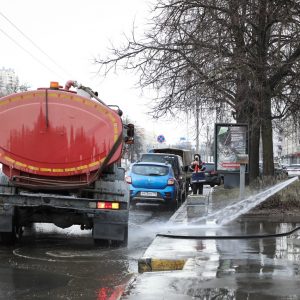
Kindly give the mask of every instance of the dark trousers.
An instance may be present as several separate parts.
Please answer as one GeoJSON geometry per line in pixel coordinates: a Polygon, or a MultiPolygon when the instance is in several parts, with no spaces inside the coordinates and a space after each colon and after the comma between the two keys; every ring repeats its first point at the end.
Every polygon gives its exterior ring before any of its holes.
{"type": "Polygon", "coordinates": [[[202,196],[203,192],[203,183],[192,183],[192,191],[194,195],[197,194],[201,194],[202,196]]]}

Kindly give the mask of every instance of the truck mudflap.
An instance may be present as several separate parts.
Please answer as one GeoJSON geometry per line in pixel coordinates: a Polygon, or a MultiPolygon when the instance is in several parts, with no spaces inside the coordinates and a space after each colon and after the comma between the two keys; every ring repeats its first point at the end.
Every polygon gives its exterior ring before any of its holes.
{"type": "Polygon", "coordinates": [[[106,240],[119,241],[127,243],[128,233],[128,211],[106,211],[97,216],[93,217],[93,238],[96,240],[100,239],[101,240],[106,240]]]}

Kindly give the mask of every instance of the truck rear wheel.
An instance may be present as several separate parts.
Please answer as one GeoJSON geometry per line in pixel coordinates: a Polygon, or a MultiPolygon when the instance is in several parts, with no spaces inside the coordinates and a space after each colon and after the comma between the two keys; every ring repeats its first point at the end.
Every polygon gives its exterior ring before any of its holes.
{"type": "Polygon", "coordinates": [[[96,246],[107,247],[108,247],[109,243],[109,240],[103,239],[94,239],[94,243],[96,246]]]}
{"type": "Polygon", "coordinates": [[[13,231],[11,232],[1,232],[1,239],[3,244],[8,245],[13,245],[13,244],[21,239],[23,232],[23,228],[19,226],[14,225],[13,227],[13,231]]]}

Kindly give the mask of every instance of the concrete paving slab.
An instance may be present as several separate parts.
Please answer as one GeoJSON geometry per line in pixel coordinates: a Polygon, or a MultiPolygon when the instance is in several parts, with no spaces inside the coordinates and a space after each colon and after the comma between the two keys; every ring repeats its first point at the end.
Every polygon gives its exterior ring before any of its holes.
{"type": "Polygon", "coordinates": [[[208,195],[189,195],[187,198],[186,202],[188,206],[191,205],[208,205],[209,197],[208,195]]]}

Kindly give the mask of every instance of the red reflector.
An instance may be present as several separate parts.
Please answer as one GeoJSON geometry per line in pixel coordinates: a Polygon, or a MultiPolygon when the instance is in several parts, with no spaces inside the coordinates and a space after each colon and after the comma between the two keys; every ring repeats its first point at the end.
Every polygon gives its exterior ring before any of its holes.
{"type": "Polygon", "coordinates": [[[119,203],[117,202],[101,202],[103,201],[99,202],[101,201],[97,202],[97,208],[100,209],[119,209],[119,203]]]}

